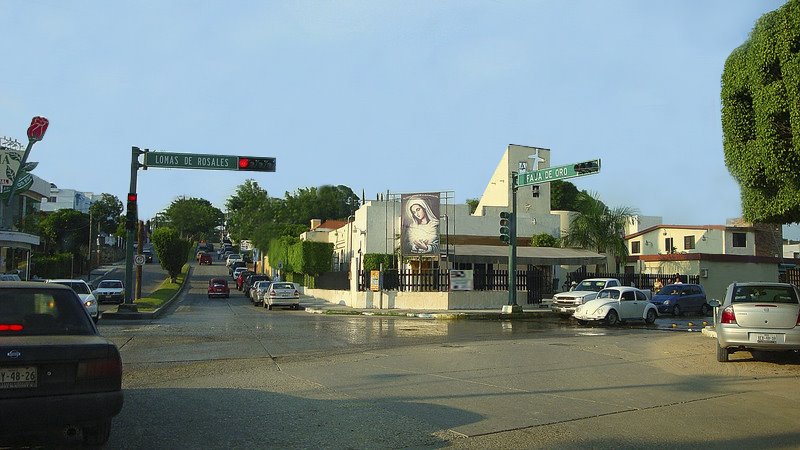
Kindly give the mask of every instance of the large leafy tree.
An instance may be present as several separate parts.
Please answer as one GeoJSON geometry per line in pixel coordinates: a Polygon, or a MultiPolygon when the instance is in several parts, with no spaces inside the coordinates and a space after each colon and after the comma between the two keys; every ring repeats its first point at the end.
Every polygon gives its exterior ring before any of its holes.
{"type": "MultiPolygon", "coordinates": [[[[627,245],[624,238],[625,226],[632,216],[636,214],[636,210],[628,207],[609,208],[595,195],[580,192],[577,199],[577,214],[570,223],[570,227],[563,239],[564,244],[569,247],[577,247],[594,250],[600,253],[613,255],[618,264],[625,261],[628,255],[627,245]]],[[[596,270],[601,271],[600,266],[596,270]]]]}
{"type": "Polygon", "coordinates": [[[223,224],[224,216],[223,212],[212,205],[208,200],[189,197],[191,198],[179,198],[172,202],[164,213],[164,215],[170,225],[181,237],[195,240],[198,239],[206,239],[215,234],[215,228],[223,224]]]}
{"type": "Polygon", "coordinates": [[[262,188],[251,178],[238,187],[235,193],[226,200],[227,216],[227,228],[235,240],[246,239],[254,239],[258,234],[259,229],[275,221],[275,213],[279,211],[278,201],[269,197],[267,191],[262,188]]]}
{"type": "Polygon", "coordinates": [[[756,23],[747,41],[731,53],[726,62],[722,78],[722,124],[724,140],[725,164],[740,186],[743,215],[747,220],[765,223],[785,223],[800,222],[800,0],[789,0],[784,6],[761,17],[756,23]]]}
{"type": "Polygon", "coordinates": [[[580,192],[575,185],[570,182],[561,180],[555,180],[550,183],[551,195],[551,209],[554,210],[575,211],[577,208],[577,204],[580,192]]]}
{"type": "Polygon", "coordinates": [[[187,253],[190,245],[189,241],[182,239],[178,231],[169,227],[159,227],[153,231],[151,238],[157,257],[162,268],[167,271],[172,281],[175,282],[183,266],[187,261],[187,253]]]}
{"type": "Polygon", "coordinates": [[[319,219],[323,220],[334,219],[345,219],[359,208],[360,202],[359,198],[349,187],[341,185],[337,186],[326,185],[321,187],[299,188],[294,194],[286,193],[284,203],[288,215],[287,220],[292,223],[309,223],[311,219],[319,219]]]}
{"type": "Polygon", "coordinates": [[[98,200],[93,203],[89,209],[93,228],[110,235],[115,234],[120,222],[120,218],[123,210],[122,202],[114,195],[103,193],[98,200]]]}
{"type": "Polygon", "coordinates": [[[88,251],[88,215],[72,209],[62,209],[46,215],[39,222],[39,230],[44,241],[48,253],[51,254],[62,252],[68,252],[78,257],[88,251]]]}

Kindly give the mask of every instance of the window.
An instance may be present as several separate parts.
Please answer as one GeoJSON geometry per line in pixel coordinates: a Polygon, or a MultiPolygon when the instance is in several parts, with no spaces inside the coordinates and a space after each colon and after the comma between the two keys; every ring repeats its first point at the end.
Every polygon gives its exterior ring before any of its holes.
{"type": "Polygon", "coordinates": [[[746,237],[746,233],[737,232],[733,232],[735,233],[732,233],[733,241],[733,247],[746,247],[747,243],[746,237]]]}
{"type": "Polygon", "coordinates": [[[636,300],[634,291],[626,291],[622,293],[621,301],[631,301],[636,300]]]}
{"type": "Polygon", "coordinates": [[[695,249],[695,236],[685,236],[684,239],[684,249],[688,250],[693,249],[695,249]]]}
{"type": "Polygon", "coordinates": [[[632,241],[631,244],[631,252],[632,254],[636,254],[641,253],[641,241],[632,241]]]}
{"type": "Polygon", "coordinates": [[[669,237],[671,238],[665,238],[665,249],[667,253],[675,253],[677,249],[674,247],[673,242],[673,238],[669,237]]]}

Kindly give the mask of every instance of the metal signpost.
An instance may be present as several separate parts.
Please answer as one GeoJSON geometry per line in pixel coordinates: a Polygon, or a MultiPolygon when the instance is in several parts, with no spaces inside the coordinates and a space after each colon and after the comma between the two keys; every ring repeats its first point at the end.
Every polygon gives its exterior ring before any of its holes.
{"type": "Polygon", "coordinates": [[[151,168],[168,168],[189,169],[276,172],[276,158],[272,157],[231,155],[200,154],[162,152],[152,152],[148,149],[142,150],[137,147],[132,147],[130,187],[128,197],[126,215],[126,239],[125,302],[119,306],[119,312],[137,312],[137,307],[133,303],[133,275],[134,253],[133,245],[138,217],[137,173],[140,168],[144,170],[151,168]],[[139,155],[144,155],[143,163],[139,162],[139,155]]]}
{"type": "Polygon", "coordinates": [[[511,172],[511,185],[512,195],[510,212],[501,212],[500,219],[500,234],[501,240],[509,245],[508,274],[508,304],[503,306],[502,313],[511,313],[522,312],[522,308],[516,303],[516,254],[517,238],[516,215],[517,189],[522,186],[533,186],[548,183],[553,181],[589,175],[599,173],[601,165],[600,158],[586,161],[527,172],[511,172]]]}

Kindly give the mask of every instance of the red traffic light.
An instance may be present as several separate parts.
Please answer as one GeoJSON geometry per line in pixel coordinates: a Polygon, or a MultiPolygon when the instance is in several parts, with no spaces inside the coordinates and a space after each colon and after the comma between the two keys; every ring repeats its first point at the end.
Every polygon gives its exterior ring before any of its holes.
{"type": "Polygon", "coordinates": [[[250,163],[250,162],[249,158],[244,157],[240,157],[238,160],[238,165],[240,169],[247,169],[250,163]]]}
{"type": "Polygon", "coordinates": [[[127,201],[130,202],[136,202],[138,197],[137,193],[128,193],[127,197],[127,201]]]}

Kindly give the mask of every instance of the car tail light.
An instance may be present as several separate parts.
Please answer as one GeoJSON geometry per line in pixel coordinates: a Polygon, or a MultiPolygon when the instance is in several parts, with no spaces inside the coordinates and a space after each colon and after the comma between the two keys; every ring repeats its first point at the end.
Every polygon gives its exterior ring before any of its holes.
{"type": "Polygon", "coordinates": [[[799,311],[797,320],[796,325],[799,326],[800,326],[800,311],[799,311]]]}
{"type": "Polygon", "coordinates": [[[24,327],[20,324],[0,324],[0,331],[22,331],[24,327]]]}
{"type": "Polygon", "coordinates": [[[720,323],[729,324],[737,324],[736,319],[734,311],[732,306],[729,306],[723,310],[721,316],[720,323]]]}
{"type": "Polygon", "coordinates": [[[76,378],[78,381],[82,381],[96,379],[117,377],[121,376],[122,366],[121,360],[117,354],[113,357],[83,361],[79,362],[77,369],[76,378]]]}
{"type": "Polygon", "coordinates": [[[299,291],[295,290],[294,293],[295,296],[299,296],[299,291]]]}

